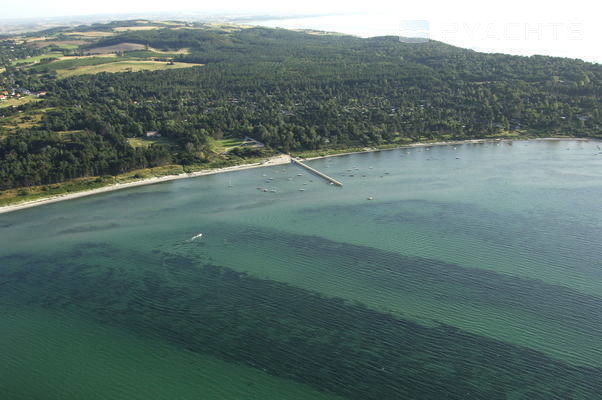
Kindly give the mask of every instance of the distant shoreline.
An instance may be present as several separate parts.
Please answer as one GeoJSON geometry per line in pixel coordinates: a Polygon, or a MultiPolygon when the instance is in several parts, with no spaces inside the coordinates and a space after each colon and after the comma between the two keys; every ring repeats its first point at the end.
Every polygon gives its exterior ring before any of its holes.
{"type": "MultiPolygon", "coordinates": [[[[204,170],[188,173],[158,177],[147,178],[136,181],[111,185],[98,188],[37,199],[0,207],[0,214],[8,213],[52,203],[130,188],[177,180],[221,173],[230,172],[276,165],[290,164],[291,156],[282,154],[271,158],[263,162],[258,162],[250,164],[245,164],[221,168],[204,170]]],[[[560,138],[551,137],[547,138],[534,138],[530,139],[526,138],[514,139],[477,139],[454,141],[446,141],[427,143],[418,143],[410,144],[389,148],[365,148],[365,150],[336,153],[321,156],[309,157],[299,157],[305,160],[314,160],[354,154],[360,154],[409,148],[451,145],[489,143],[515,141],[596,141],[599,139],[583,138],[560,138]]]]}
{"type": "Polygon", "coordinates": [[[308,157],[302,159],[308,161],[333,157],[356,154],[362,154],[383,151],[397,150],[407,148],[439,146],[452,145],[489,143],[523,141],[600,141],[600,139],[592,138],[550,137],[549,137],[547,138],[526,138],[510,139],[506,138],[494,139],[472,139],[452,141],[426,142],[415,143],[387,148],[370,148],[368,147],[364,150],[349,152],[336,153],[320,156],[308,157]]]}

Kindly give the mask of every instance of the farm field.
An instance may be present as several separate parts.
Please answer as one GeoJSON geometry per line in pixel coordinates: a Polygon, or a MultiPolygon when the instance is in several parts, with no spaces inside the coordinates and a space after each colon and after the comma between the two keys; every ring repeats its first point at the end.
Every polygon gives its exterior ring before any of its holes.
{"type": "Polygon", "coordinates": [[[93,56],[71,57],[62,57],[52,62],[48,63],[34,65],[29,68],[30,71],[41,73],[55,72],[61,70],[74,70],[81,67],[98,65],[120,61],[129,61],[131,58],[118,58],[114,55],[107,55],[103,56],[93,56]]]}
{"type": "Polygon", "coordinates": [[[17,65],[32,64],[39,63],[42,59],[58,58],[63,56],[63,53],[59,52],[48,52],[50,53],[46,53],[39,55],[30,57],[23,59],[19,59],[12,62],[12,65],[17,65]]]}
{"type": "Polygon", "coordinates": [[[86,32],[65,32],[65,35],[74,36],[85,38],[88,38],[95,39],[103,37],[112,36],[116,33],[108,31],[107,31],[90,31],[86,32]]]}
{"type": "Polygon", "coordinates": [[[33,46],[37,48],[42,48],[53,45],[58,47],[62,49],[71,50],[77,49],[80,45],[84,45],[89,43],[83,40],[40,40],[33,42],[33,46]]]}
{"type": "Polygon", "coordinates": [[[114,45],[94,48],[87,50],[87,53],[92,54],[108,54],[118,52],[122,52],[140,50],[144,50],[146,46],[141,44],[135,43],[129,43],[121,43],[114,45]]]}
{"type": "Polygon", "coordinates": [[[168,55],[175,54],[179,55],[182,54],[190,54],[190,49],[188,48],[183,48],[176,50],[170,50],[166,51],[155,48],[149,47],[150,51],[164,55],[168,55]]]}
{"type": "Polygon", "coordinates": [[[99,64],[101,65],[94,65],[82,66],[72,69],[60,69],[56,71],[59,78],[65,78],[73,76],[88,74],[94,74],[102,72],[116,73],[119,72],[129,72],[148,71],[165,70],[183,68],[188,68],[196,66],[201,66],[204,64],[178,63],[180,62],[170,63],[155,61],[141,61],[132,60],[128,61],[121,61],[99,64]]]}
{"type": "Polygon", "coordinates": [[[161,26],[151,25],[149,26],[139,26],[123,27],[119,27],[112,29],[116,32],[134,31],[149,30],[164,28],[161,26]]]}

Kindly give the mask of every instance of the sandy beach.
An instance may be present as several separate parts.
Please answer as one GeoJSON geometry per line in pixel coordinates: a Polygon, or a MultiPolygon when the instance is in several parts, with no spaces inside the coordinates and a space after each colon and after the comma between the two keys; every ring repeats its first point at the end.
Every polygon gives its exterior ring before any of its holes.
{"type": "MultiPolygon", "coordinates": [[[[46,204],[108,192],[134,187],[154,184],[169,181],[203,176],[220,173],[237,171],[268,166],[287,164],[291,162],[291,156],[282,154],[257,163],[239,165],[222,168],[204,170],[190,173],[186,173],[175,175],[169,175],[144,179],[137,181],[112,185],[95,189],[71,193],[33,200],[6,206],[0,207],[0,214],[16,211],[46,204]]],[[[381,149],[377,148],[365,148],[365,150],[359,151],[338,153],[322,156],[302,158],[304,160],[312,160],[354,154],[359,154],[380,151],[386,151],[407,148],[469,144],[522,141],[545,140],[557,140],[582,141],[595,140],[597,139],[577,138],[552,138],[518,139],[478,139],[458,141],[447,141],[427,143],[417,143],[399,146],[392,148],[381,149]]]]}
{"type": "Polygon", "coordinates": [[[112,185],[95,189],[43,198],[7,206],[0,207],[0,214],[7,213],[51,203],[99,194],[134,187],[147,185],[176,180],[196,177],[220,173],[237,171],[254,168],[269,166],[286,164],[290,163],[291,156],[282,154],[268,159],[262,162],[256,163],[239,165],[222,168],[204,170],[190,173],[186,173],[175,175],[169,175],[144,179],[137,181],[112,185]]]}

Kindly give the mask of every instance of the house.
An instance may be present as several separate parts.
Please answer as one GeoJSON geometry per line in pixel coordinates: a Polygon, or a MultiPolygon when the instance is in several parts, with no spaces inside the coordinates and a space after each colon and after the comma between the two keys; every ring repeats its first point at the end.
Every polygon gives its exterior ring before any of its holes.
{"type": "Polygon", "coordinates": [[[161,134],[156,131],[147,131],[146,133],[146,137],[149,138],[161,137],[161,134]]]}
{"type": "Polygon", "coordinates": [[[0,96],[0,100],[4,100],[8,97],[6,95],[2,94],[0,96]]]}
{"type": "Polygon", "coordinates": [[[38,92],[37,92],[32,93],[38,97],[41,97],[46,95],[48,93],[45,91],[40,91],[38,92]]]}

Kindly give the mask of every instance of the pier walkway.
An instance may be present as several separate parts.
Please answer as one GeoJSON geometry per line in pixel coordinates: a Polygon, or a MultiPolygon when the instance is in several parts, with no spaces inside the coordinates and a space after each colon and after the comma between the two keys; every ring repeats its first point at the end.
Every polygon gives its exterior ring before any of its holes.
{"type": "Polygon", "coordinates": [[[293,158],[291,158],[291,163],[294,164],[298,165],[301,167],[306,169],[312,173],[326,180],[335,185],[343,187],[342,183],[327,175],[307,165],[301,161],[297,159],[293,158]]]}

